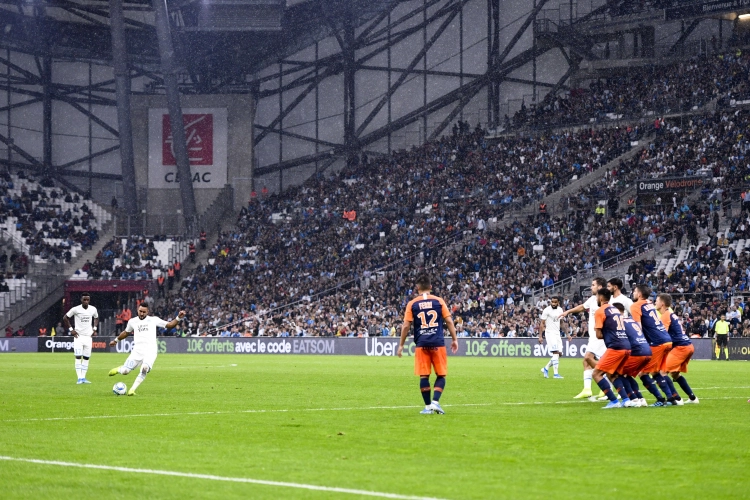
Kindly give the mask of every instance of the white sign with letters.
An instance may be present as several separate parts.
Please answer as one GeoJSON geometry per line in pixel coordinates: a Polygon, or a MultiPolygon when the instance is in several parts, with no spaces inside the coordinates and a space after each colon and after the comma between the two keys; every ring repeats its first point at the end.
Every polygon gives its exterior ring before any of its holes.
{"type": "MultiPolygon", "coordinates": [[[[228,114],[226,108],[194,108],[192,109],[183,109],[183,120],[191,169],[193,188],[222,188],[227,182],[227,146],[228,114]]],[[[161,108],[151,108],[149,112],[149,145],[148,182],[149,188],[170,188],[177,189],[181,180],[178,174],[168,110],[161,108]]]]}

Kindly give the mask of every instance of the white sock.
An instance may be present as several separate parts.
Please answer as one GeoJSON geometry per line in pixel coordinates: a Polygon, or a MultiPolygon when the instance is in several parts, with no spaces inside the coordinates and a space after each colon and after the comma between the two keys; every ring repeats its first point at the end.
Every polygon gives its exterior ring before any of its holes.
{"type": "Polygon", "coordinates": [[[593,373],[593,369],[586,369],[583,376],[584,380],[584,390],[591,390],[592,381],[593,373]]]}
{"type": "Polygon", "coordinates": [[[142,372],[140,372],[136,378],[131,388],[132,391],[135,391],[141,383],[145,380],[146,376],[147,375],[142,372]]]}
{"type": "Polygon", "coordinates": [[[119,374],[124,375],[126,375],[131,371],[125,367],[125,366],[121,366],[117,368],[119,374]]]}
{"type": "Polygon", "coordinates": [[[83,359],[81,362],[81,378],[85,378],[86,377],[89,361],[88,359],[83,359]]]}
{"type": "Polygon", "coordinates": [[[551,358],[545,366],[545,368],[549,369],[553,364],[553,359],[555,358],[551,358]]]}
{"type": "Polygon", "coordinates": [[[427,404],[429,405],[425,405],[425,409],[431,409],[431,404],[427,404]]]}
{"type": "Polygon", "coordinates": [[[559,356],[558,354],[554,354],[551,359],[550,362],[552,365],[554,372],[555,376],[556,375],[558,374],[559,362],[559,356]]]}
{"type": "Polygon", "coordinates": [[[77,358],[75,362],[75,367],[77,375],[78,380],[79,379],[83,378],[82,374],[82,368],[81,363],[77,358]]]}

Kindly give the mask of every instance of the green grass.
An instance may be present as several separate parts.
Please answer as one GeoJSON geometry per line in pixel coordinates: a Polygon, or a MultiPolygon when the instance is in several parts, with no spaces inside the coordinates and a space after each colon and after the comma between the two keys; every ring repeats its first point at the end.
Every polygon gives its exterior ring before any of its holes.
{"type": "MultiPolygon", "coordinates": [[[[282,481],[452,499],[519,498],[738,498],[750,496],[748,406],[750,363],[692,362],[689,378],[702,404],[677,408],[640,408],[603,411],[600,404],[571,401],[581,387],[580,360],[561,360],[562,380],[544,380],[539,373],[542,360],[452,358],[445,395],[446,415],[418,415],[422,405],[416,377],[412,376],[412,359],[323,356],[162,355],[136,397],[115,397],[110,388],[119,379],[130,385],[135,375],[106,377],[108,369],[125,361],[122,354],[93,354],[89,375],[92,385],[76,386],[71,354],[10,354],[0,357],[0,455],[16,457],[282,481]],[[403,408],[364,409],[375,406],[407,406],[403,408]],[[244,410],[290,410],[249,413],[244,410]]],[[[352,495],[259,485],[64,467],[0,460],[0,494],[1,498],[180,498],[312,498],[356,498],[352,495]]]]}

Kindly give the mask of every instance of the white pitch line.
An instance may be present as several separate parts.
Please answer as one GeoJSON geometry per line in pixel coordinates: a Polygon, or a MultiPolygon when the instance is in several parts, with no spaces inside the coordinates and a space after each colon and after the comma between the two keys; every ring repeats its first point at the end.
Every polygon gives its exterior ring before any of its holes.
{"type": "MultiPolygon", "coordinates": [[[[346,411],[362,411],[421,408],[421,406],[405,405],[401,406],[381,406],[359,407],[325,408],[273,409],[254,409],[230,411],[209,411],[187,412],[155,413],[134,414],[100,415],[57,417],[14,419],[0,420],[0,422],[29,422],[60,421],[94,419],[137,418],[182,416],[207,415],[250,414],[305,412],[346,411]]],[[[504,406],[543,405],[558,405],[592,403],[586,399],[578,400],[518,402],[484,403],[464,404],[442,405],[446,407],[504,406]]],[[[746,396],[731,396],[729,397],[701,397],[700,400],[743,399],[746,396]]],[[[749,387],[714,387],[695,389],[696,390],[723,389],[749,389],[749,387]]]]}
{"type": "Polygon", "coordinates": [[[139,474],[147,474],[219,481],[256,484],[270,486],[328,492],[404,500],[442,500],[434,497],[427,497],[345,488],[314,485],[301,483],[285,482],[247,478],[220,476],[214,475],[161,470],[133,468],[114,466],[34,459],[0,456],[0,460],[31,463],[35,464],[103,470],[139,474]]]}
{"type": "MultiPolygon", "coordinates": [[[[229,411],[174,412],[168,413],[132,414],[106,415],[77,416],[71,417],[57,417],[1,420],[4,422],[28,422],[51,421],[93,419],[131,418],[136,417],[162,417],[196,415],[215,415],[238,414],[284,413],[295,412],[313,412],[336,411],[362,411],[392,409],[409,409],[422,408],[422,406],[407,405],[405,406],[381,406],[361,407],[339,408],[310,408],[288,409],[256,409],[229,411]]],[[[465,404],[443,405],[446,407],[456,407],[489,406],[494,403],[477,403],[475,404],[465,404]]]]}

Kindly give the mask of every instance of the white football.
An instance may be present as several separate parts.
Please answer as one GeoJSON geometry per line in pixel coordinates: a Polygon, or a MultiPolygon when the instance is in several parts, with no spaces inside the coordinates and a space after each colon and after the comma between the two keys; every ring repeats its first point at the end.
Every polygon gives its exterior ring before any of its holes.
{"type": "Polygon", "coordinates": [[[116,395],[125,395],[127,390],[127,387],[125,383],[121,382],[117,382],[113,387],[113,393],[116,395]]]}

